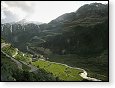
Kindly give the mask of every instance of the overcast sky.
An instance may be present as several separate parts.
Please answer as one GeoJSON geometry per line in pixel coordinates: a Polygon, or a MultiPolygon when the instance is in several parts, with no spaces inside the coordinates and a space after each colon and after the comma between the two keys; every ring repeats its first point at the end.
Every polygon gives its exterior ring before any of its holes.
{"type": "Polygon", "coordinates": [[[18,21],[22,19],[26,19],[30,21],[36,21],[40,22],[47,23],[61,15],[65,13],[73,12],[75,11],[81,6],[85,4],[87,4],[97,2],[105,4],[109,3],[106,1],[2,1],[1,4],[1,19],[8,22],[18,21]]]}

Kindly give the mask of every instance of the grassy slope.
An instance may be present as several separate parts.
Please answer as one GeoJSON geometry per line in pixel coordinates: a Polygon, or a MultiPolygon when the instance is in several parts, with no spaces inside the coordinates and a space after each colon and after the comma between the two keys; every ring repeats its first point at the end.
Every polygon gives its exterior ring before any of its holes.
{"type": "MultiPolygon", "coordinates": [[[[106,18],[95,18],[97,19],[90,18],[93,20],[89,20],[90,21],[88,25],[88,26],[82,24],[82,26],[77,26],[78,24],[76,24],[70,23],[69,26],[67,24],[65,30],[69,32],[65,32],[61,35],[49,38],[46,38],[46,40],[47,42],[40,45],[34,46],[33,44],[34,50],[34,51],[38,51],[38,47],[42,47],[45,49],[50,49],[53,53],[53,54],[49,56],[49,60],[55,62],[63,63],[68,65],[85,69],[87,72],[88,70],[88,75],[95,78],[100,79],[104,81],[108,81],[108,30],[108,18],[104,17],[106,18]],[[66,51],[64,55],[62,54],[62,50],[64,50],[66,51]],[[71,40],[70,41],[70,43],[67,43],[67,39],[71,40]],[[97,20],[97,21],[94,20],[98,19],[97,20]],[[92,25],[93,23],[93,27],[92,25]]],[[[82,19],[80,22],[80,24],[81,24],[82,19]]],[[[85,21],[89,21],[88,20],[89,18],[87,20],[85,21]]],[[[84,20],[86,19],[84,19],[83,22],[85,22],[84,20]]],[[[47,54],[46,57],[48,56],[47,54]]]]}
{"type": "Polygon", "coordinates": [[[103,53],[98,56],[94,57],[82,57],[74,54],[64,55],[55,55],[57,54],[51,55],[49,57],[50,59],[48,60],[53,61],[69,65],[69,66],[82,68],[86,70],[87,71],[89,76],[92,77],[103,80],[103,81],[107,81],[108,79],[108,62],[107,57],[108,59],[107,51],[103,52],[101,52],[103,53]]]}
{"type": "MultiPolygon", "coordinates": [[[[4,81],[62,81],[57,78],[59,77],[54,77],[51,73],[47,72],[44,70],[39,68],[34,72],[29,72],[29,71],[31,68],[26,65],[22,63],[21,62],[22,66],[22,69],[18,68],[18,65],[12,60],[1,52],[1,57],[2,55],[1,60],[1,78],[2,76],[1,80],[4,81]]],[[[3,47],[2,50],[6,53],[11,56],[15,54],[16,51],[14,50],[17,50],[10,45],[7,45],[3,47]]],[[[27,57],[30,55],[26,54],[23,56],[22,57],[22,52],[18,51],[19,52],[21,52],[17,55],[21,57],[19,58],[18,56],[18,60],[16,57],[17,60],[28,61],[25,59],[29,59],[27,57]]],[[[2,43],[4,42],[2,39],[2,43]]]]}
{"type": "Polygon", "coordinates": [[[53,74],[55,77],[59,77],[59,79],[66,81],[82,81],[83,79],[83,78],[79,76],[79,72],[80,73],[83,71],[72,68],[70,68],[64,65],[59,64],[50,62],[50,61],[39,60],[35,62],[32,62],[32,64],[40,68],[42,68],[48,72],[53,73],[53,74]]]}
{"type": "Polygon", "coordinates": [[[7,45],[1,49],[4,51],[4,52],[11,56],[15,55],[16,51],[18,53],[15,57],[15,59],[27,62],[28,63],[32,61],[31,58],[32,58],[30,54],[25,53],[21,52],[16,50],[16,48],[13,48],[13,46],[9,44],[10,45],[7,45]],[[24,54],[24,57],[23,55],[24,54]]]}
{"type": "MultiPolygon", "coordinates": [[[[69,81],[81,81],[84,79],[79,76],[80,71],[81,73],[82,71],[74,69],[69,68],[63,65],[57,64],[52,63],[48,61],[44,61],[40,60],[41,61],[35,62],[32,63],[38,67],[39,64],[39,68],[42,68],[46,71],[44,72],[49,72],[46,74],[46,78],[48,73],[52,73],[55,77],[59,77],[60,80],[69,81]]],[[[26,81],[30,79],[32,80],[36,80],[32,78],[29,77],[34,73],[31,73],[27,72],[31,69],[29,67],[23,64],[22,65],[22,70],[17,68],[17,64],[14,62],[9,58],[8,58],[2,54],[2,62],[3,64],[2,69],[3,67],[2,74],[6,73],[5,74],[4,76],[5,78],[7,74],[7,76],[6,80],[3,81],[9,81],[7,80],[12,81],[10,80],[15,81],[15,80],[19,81],[24,80],[24,81],[26,80],[26,81]],[[18,78],[18,76],[24,77],[23,76],[24,74],[28,74],[29,75],[28,79],[26,79],[18,78]],[[5,72],[4,69],[7,69],[5,72]],[[5,66],[4,64],[5,62],[5,66]],[[4,67],[6,68],[3,68],[4,67]]],[[[6,46],[2,48],[3,51],[11,56],[13,56],[15,54],[16,50],[17,49],[13,48],[14,47],[10,45],[6,45],[6,46]]],[[[18,53],[15,57],[17,60],[28,61],[23,59],[27,59],[28,54],[27,56],[25,53],[24,57],[22,54],[24,53],[18,51],[18,53]]],[[[41,77],[44,77],[42,76],[46,73],[42,74],[41,73],[41,77]]]]}
{"type": "Polygon", "coordinates": [[[16,63],[11,60],[11,59],[7,57],[3,54],[1,52],[1,57],[2,55],[1,60],[1,78],[2,76],[1,81],[62,81],[57,78],[59,77],[54,77],[51,73],[47,72],[44,70],[39,68],[39,69],[34,72],[29,72],[30,68],[31,67],[26,66],[28,65],[22,64],[22,69],[19,69],[16,63]]]}

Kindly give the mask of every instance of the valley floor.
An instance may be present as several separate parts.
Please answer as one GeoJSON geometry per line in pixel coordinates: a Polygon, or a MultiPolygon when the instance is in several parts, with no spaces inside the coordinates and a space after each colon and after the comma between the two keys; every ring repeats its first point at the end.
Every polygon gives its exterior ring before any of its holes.
{"type": "MultiPolygon", "coordinates": [[[[25,61],[22,60],[26,60],[21,58],[25,58],[26,54],[23,53],[23,55],[19,50],[15,49],[14,50],[11,54],[11,51],[9,55],[8,52],[7,46],[8,47],[11,45],[3,43],[0,45],[2,45],[1,48],[2,48],[1,53],[4,53],[2,54],[7,55],[5,56],[11,59],[11,60],[17,64],[18,68],[23,69],[24,64],[26,67],[26,68],[30,68],[27,70],[30,72],[35,72],[39,69],[42,69],[49,73],[51,73],[54,77],[58,77],[60,80],[67,81],[81,81],[85,80],[90,81],[102,81],[99,79],[95,78],[88,76],[88,75],[87,71],[81,68],[73,67],[69,66],[66,64],[59,63],[55,62],[49,61],[42,59],[39,58],[39,59],[30,63],[29,63],[25,61]],[[21,55],[20,59],[19,56],[17,59],[17,55],[18,56],[21,55]],[[7,50],[6,50],[4,49],[7,49],[7,50]]],[[[32,57],[27,57],[30,58],[32,59],[32,57]]]]}

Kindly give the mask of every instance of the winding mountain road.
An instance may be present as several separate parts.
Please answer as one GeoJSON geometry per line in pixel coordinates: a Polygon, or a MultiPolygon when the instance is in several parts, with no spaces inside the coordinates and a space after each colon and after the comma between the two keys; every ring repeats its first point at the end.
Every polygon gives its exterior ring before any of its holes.
{"type": "Polygon", "coordinates": [[[22,69],[22,64],[17,60],[9,55],[3,51],[2,52],[2,48],[6,46],[6,45],[10,45],[8,44],[2,43],[1,46],[1,52],[12,60],[18,65],[18,68],[22,69]]]}
{"type": "Polygon", "coordinates": [[[22,64],[17,60],[12,57],[1,50],[2,53],[8,57],[18,65],[18,68],[22,69],[22,64]]]}
{"type": "MultiPolygon", "coordinates": [[[[79,74],[81,77],[90,81],[102,81],[100,80],[95,78],[89,77],[88,78],[87,71],[83,70],[85,69],[74,67],[72,67],[65,64],[54,62],[50,62],[53,63],[63,65],[67,67],[72,68],[79,70],[82,70],[84,72],[79,74]]],[[[27,46],[27,50],[32,52],[35,53],[34,51],[30,51],[32,50],[28,48],[30,47],[27,46]]],[[[43,59],[42,58],[42,60],[43,60],[43,59]]]]}
{"type": "MultiPolygon", "coordinates": [[[[34,66],[31,65],[31,64],[27,64],[26,62],[23,62],[23,61],[19,61],[14,58],[18,54],[18,50],[16,50],[16,53],[13,56],[8,55],[7,53],[3,52],[2,50],[0,51],[12,60],[18,65],[18,68],[22,69],[22,63],[30,67],[31,68],[31,70],[29,70],[29,72],[33,72],[38,70],[38,68],[34,66]],[[22,63],[21,63],[22,62],[22,63]]],[[[6,45],[9,45],[9,44],[5,44],[5,43],[3,43],[1,44],[1,48],[5,47],[6,45]]]]}
{"type": "MultiPolygon", "coordinates": [[[[21,62],[26,65],[30,67],[32,69],[30,70],[29,71],[29,72],[33,72],[38,70],[38,68],[30,64],[25,63],[27,62],[20,61],[19,63],[19,61],[14,58],[18,53],[16,49],[16,52],[12,57],[7,54],[1,50],[2,53],[4,54],[12,60],[17,63],[18,67],[18,68],[22,69],[22,64],[20,62],[21,62]]],[[[81,77],[90,81],[101,81],[101,80],[94,78],[89,77],[87,76],[87,72],[83,69],[69,66],[65,64],[53,62],[49,62],[52,63],[63,65],[67,67],[72,68],[79,70],[82,70],[84,72],[79,74],[81,77]]],[[[4,47],[9,44],[2,43],[1,46],[2,49],[4,47]]],[[[28,47],[27,45],[27,50],[29,50],[30,51],[28,47]]]]}

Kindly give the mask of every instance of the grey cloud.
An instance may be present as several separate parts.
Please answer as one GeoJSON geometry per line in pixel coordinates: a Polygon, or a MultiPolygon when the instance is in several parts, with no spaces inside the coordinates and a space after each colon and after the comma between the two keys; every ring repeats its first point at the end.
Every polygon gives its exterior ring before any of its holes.
{"type": "Polygon", "coordinates": [[[5,18],[1,20],[3,22],[1,23],[5,23],[14,22],[18,20],[18,19],[16,15],[9,11],[4,11],[4,13],[6,17],[7,18],[5,18]]]}
{"type": "Polygon", "coordinates": [[[16,7],[20,8],[24,11],[28,13],[28,12],[32,12],[34,10],[32,9],[34,6],[33,2],[32,4],[31,2],[29,6],[25,1],[3,1],[10,7],[16,7]]]}
{"type": "MultiPolygon", "coordinates": [[[[6,15],[4,16],[7,17],[3,19],[3,16],[1,16],[1,19],[2,23],[10,22],[14,22],[19,20],[17,15],[12,13],[12,12],[8,10],[8,8],[15,7],[22,9],[22,11],[26,12],[27,14],[31,14],[33,10],[34,4],[33,6],[33,2],[32,4],[31,2],[29,6],[25,1],[2,1],[1,6],[1,11],[2,11],[1,15],[6,15]],[[4,3],[9,7],[6,7],[2,4],[4,3]]],[[[21,20],[21,19],[20,18],[20,20],[21,20]]]]}

